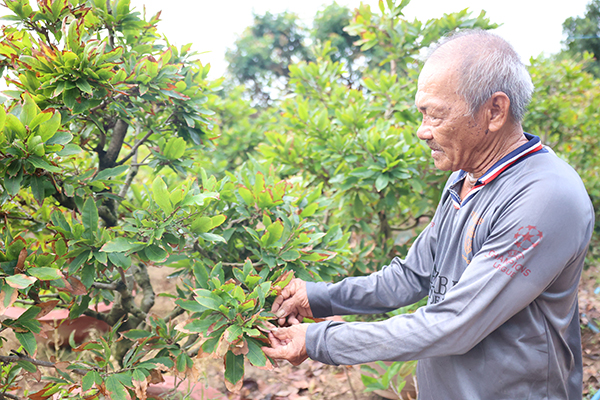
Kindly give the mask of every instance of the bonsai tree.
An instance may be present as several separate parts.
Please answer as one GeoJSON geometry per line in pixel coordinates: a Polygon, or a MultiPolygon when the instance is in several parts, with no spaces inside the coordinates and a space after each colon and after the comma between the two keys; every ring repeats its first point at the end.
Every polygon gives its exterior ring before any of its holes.
{"type": "Polygon", "coordinates": [[[225,381],[231,389],[241,388],[245,359],[264,368],[270,363],[259,348],[266,341],[264,323],[271,318],[269,301],[294,274],[305,279],[328,279],[342,271],[343,259],[332,261],[345,253],[348,236],[337,226],[328,227],[314,218],[325,206],[319,187],[311,188],[279,179],[273,166],[251,159],[236,171],[217,178],[203,170],[215,152],[215,135],[211,133],[216,117],[211,109],[219,83],[206,80],[208,69],[190,51],[190,44],[177,49],[157,33],[158,15],[148,17],[130,8],[129,0],[44,0],[34,9],[27,0],[3,0],[7,14],[0,41],[0,64],[8,87],[0,115],[0,314],[18,301],[26,310],[17,318],[3,320],[0,331],[12,330],[22,347],[2,350],[0,380],[0,396],[13,398],[24,379],[43,379],[46,384],[33,398],[45,399],[60,391],[63,398],[80,396],[125,399],[127,394],[145,398],[145,389],[165,372],[197,378],[193,357],[209,354],[225,359],[225,381]],[[105,336],[83,343],[69,342],[73,351],[66,360],[45,360],[38,358],[36,336],[50,336],[54,328],[38,320],[56,307],[69,310],[69,320],[85,314],[106,322],[111,328],[105,336]],[[182,282],[175,293],[159,293],[150,281],[148,268],[154,265],[169,266],[182,282]],[[151,312],[157,294],[173,297],[177,306],[170,315],[156,315],[151,312]],[[113,304],[109,313],[98,313],[93,306],[101,302],[113,304]],[[40,369],[55,369],[53,378],[41,377],[40,369]],[[173,319],[183,314],[178,325],[173,319]]]}

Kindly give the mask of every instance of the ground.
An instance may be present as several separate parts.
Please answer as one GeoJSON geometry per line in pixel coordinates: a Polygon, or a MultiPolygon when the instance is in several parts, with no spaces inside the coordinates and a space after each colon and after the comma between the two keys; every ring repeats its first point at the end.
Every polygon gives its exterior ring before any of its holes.
{"type": "MultiPolygon", "coordinates": [[[[398,399],[392,392],[365,393],[359,367],[333,367],[309,360],[297,368],[283,362],[278,368],[270,371],[261,370],[248,365],[246,369],[245,381],[241,393],[235,394],[227,391],[223,383],[222,361],[209,358],[198,360],[202,373],[201,381],[221,393],[217,398],[232,400],[374,400],[385,398],[398,399]]],[[[584,398],[589,399],[600,387],[600,296],[600,268],[590,268],[584,271],[579,290],[583,348],[584,380],[584,398]]],[[[166,278],[172,270],[168,268],[151,268],[152,281],[157,292],[167,292],[174,289],[176,282],[166,278]]],[[[172,298],[158,297],[152,312],[164,316],[173,309],[172,298]]],[[[14,338],[0,350],[0,354],[7,354],[15,343],[14,338]]],[[[403,394],[403,400],[414,399],[414,391],[403,394]]],[[[42,349],[48,357],[55,349],[42,349]]],[[[29,382],[34,389],[36,382],[29,382]]]]}
{"type": "Polygon", "coordinates": [[[580,285],[579,294],[579,299],[580,317],[582,328],[583,359],[584,371],[584,395],[588,395],[593,394],[600,389],[600,314],[600,268],[594,267],[584,271],[580,285]]]}

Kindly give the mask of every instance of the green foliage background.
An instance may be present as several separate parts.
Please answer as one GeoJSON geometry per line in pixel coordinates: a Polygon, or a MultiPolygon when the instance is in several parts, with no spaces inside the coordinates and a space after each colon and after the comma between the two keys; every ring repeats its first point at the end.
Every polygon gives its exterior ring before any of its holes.
{"type": "MultiPolygon", "coordinates": [[[[19,383],[47,367],[55,370],[35,398],[44,399],[58,393],[64,398],[77,398],[76,388],[90,398],[144,397],[145,385],[164,372],[197,379],[196,359],[208,355],[224,359],[224,382],[232,391],[241,388],[246,361],[263,368],[271,364],[260,348],[265,345],[272,299],[293,276],[329,281],[378,270],[394,256],[404,256],[410,243],[434,212],[447,174],[434,169],[427,147],[414,136],[420,119],[413,105],[422,50],[447,33],[464,28],[495,28],[483,14],[475,17],[465,10],[425,22],[406,20],[401,12],[409,1],[381,1],[378,11],[365,6],[352,11],[333,3],[317,15],[312,31],[301,27],[293,14],[259,16],[228,54],[233,81],[207,79],[208,70],[187,45],[178,49],[162,39],[157,28],[158,16],[147,18],[131,8],[128,0],[45,0],[32,7],[27,0],[5,0],[6,14],[0,45],[0,66],[9,88],[0,110],[0,313],[17,304],[28,309],[19,318],[2,320],[0,331],[13,330],[22,348],[1,350],[0,393],[12,394],[19,383]],[[67,309],[71,320],[85,314],[104,321],[112,328],[104,337],[84,343],[69,342],[73,351],[66,360],[38,360],[36,335],[52,333],[38,320],[52,309],[67,309]],[[155,266],[170,268],[180,283],[175,293],[162,293],[150,283],[148,268],[155,266]],[[169,316],[152,314],[155,296],[173,297],[176,307],[169,316]],[[93,305],[110,302],[113,308],[107,313],[96,312],[93,305]]],[[[600,89],[597,80],[584,69],[592,60],[588,54],[580,62],[565,58],[532,59],[530,70],[537,90],[524,125],[575,167],[584,180],[597,210],[600,205],[597,148],[600,89]]],[[[368,369],[363,379],[368,390],[402,387],[403,378],[413,370],[414,363],[395,364],[381,375],[368,369]]],[[[592,249],[589,259],[595,263],[597,253],[592,249]]],[[[417,305],[397,312],[412,312],[417,305]]]]}

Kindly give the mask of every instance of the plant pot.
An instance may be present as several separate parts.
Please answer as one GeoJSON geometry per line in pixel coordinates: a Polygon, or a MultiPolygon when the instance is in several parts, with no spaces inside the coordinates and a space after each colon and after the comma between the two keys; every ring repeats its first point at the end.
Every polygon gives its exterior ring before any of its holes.
{"type": "MultiPolygon", "coordinates": [[[[42,317],[38,318],[39,321],[48,323],[55,328],[47,338],[40,335],[35,335],[38,342],[50,346],[69,347],[69,336],[74,332],[74,339],[75,343],[80,344],[90,339],[90,334],[95,331],[101,334],[108,332],[110,326],[104,322],[89,316],[83,315],[72,320],[68,319],[69,314],[69,310],[63,309],[55,309],[42,317]]],[[[27,309],[13,306],[7,308],[4,314],[7,318],[15,319],[19,318],[27,309]]],[[[99,304],[92,309],[98,312],[107,312],[112,308],[112,304],[107,305],[103,304],[99,304]]]]}

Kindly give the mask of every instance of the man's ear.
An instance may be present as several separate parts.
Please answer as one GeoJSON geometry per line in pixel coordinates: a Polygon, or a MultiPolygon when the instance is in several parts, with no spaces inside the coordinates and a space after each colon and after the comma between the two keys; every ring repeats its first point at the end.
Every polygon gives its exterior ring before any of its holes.
{"type": "Polygon", "coordinates": [[[495,92],[488,101],[488,129],[493,132],[498,131],[510,121],[510,100],[504,92],[495,92]]]}

